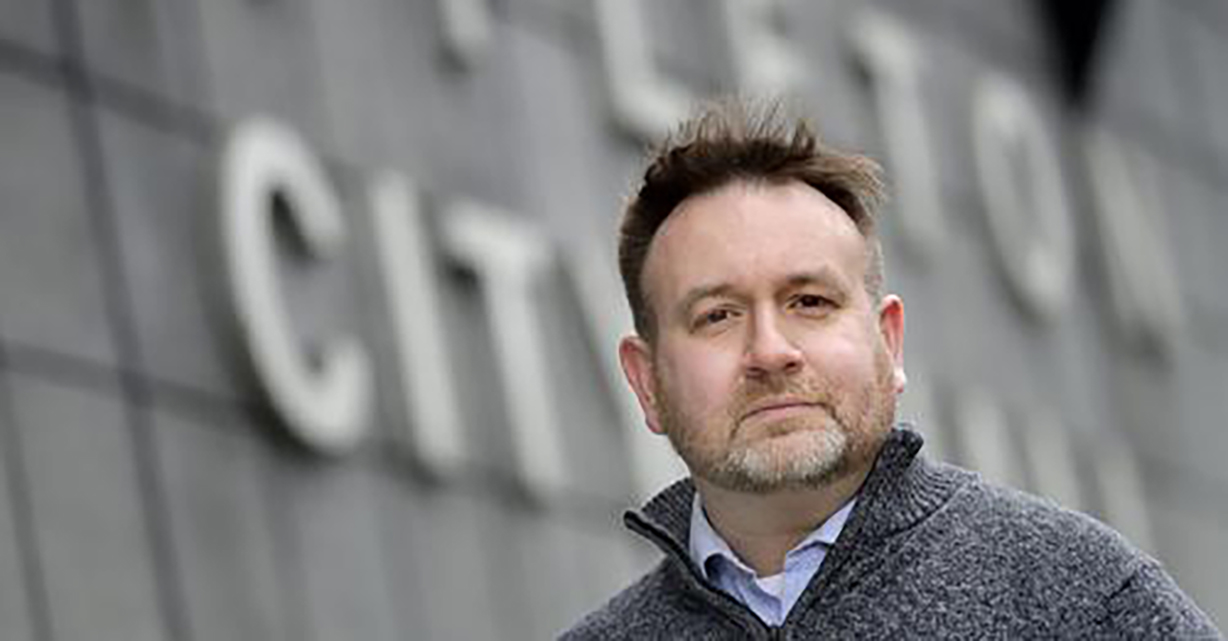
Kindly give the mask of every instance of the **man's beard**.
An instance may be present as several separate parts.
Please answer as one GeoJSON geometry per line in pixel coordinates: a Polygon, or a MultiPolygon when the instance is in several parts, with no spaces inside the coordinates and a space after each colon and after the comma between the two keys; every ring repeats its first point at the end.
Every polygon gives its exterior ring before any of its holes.
{"type": "Polygon", "coordinates": [[[892,379],[892,362],[884,350],[878,349],[875,356],[875,377],[868,383],[856,389],[842,388],[821,381],[782,376],[743,384],[729,404],[722,425],[707,426],[679,413],[658,380],[664,431],[678,454],[696,477],[728,490],[762,494],[782,490],[821,487],[867,466],[878,451],[894,418],[896,402],[892,379]],[[818,405],[805,416],[786,417],[770,424],[747,426],[738,421],[754,403],[773,398],[799,399],[818,405]],[[726,439],[723,443],[713,443],[714,436],[726,439]],[[751,428],[755,433],[740,433],[751,428]]]}

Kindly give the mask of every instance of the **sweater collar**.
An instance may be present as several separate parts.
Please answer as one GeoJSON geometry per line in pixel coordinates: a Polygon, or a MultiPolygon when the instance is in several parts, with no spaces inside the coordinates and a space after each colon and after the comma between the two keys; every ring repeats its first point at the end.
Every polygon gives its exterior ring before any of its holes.
{"type": "MultiPolygon", "coordinates": [[[[891,431],[881,447],[873,468],[862,488],[856,508],[841,538],[857,537],[858,546],[874,544],[917,523],[943,503],[962,482],[962,475],[938,474],[936,466],[918,455],[924,439],[909,427],[901,425],[891,431]]],[[[627,526],[650,539],[669,555],[687,562],[691,510],[696,488],[691,479],[685,478],[672,484],[647,502],[640,511],[627,511],[623,519],[627,526]]]]}

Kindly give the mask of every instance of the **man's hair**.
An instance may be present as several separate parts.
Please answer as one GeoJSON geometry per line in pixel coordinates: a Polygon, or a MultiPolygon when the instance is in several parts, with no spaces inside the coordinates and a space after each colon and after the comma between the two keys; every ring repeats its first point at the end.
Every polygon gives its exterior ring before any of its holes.
{"type": "Polygon", "coordinates": [[[619,266],[638,335],[651,340],[655,332],[653,314],[642,283],[643,268],[655,233],[680,203],[691,197],[707,194],[736,181],[780,184],[796,180],[806,184],[825,195],[847,213],[867,242],[867,263],[864,287],[874,301],[880,297],[883,280],[882,250],[875,229],[878,208],[885,198],[880,165],[865,156],[841,152],[823,145],[807,120],[787,114],[781,102],[754,103],[730,98],[710,105],[697,115],[681,124],[652,154],[642,182],[625,207],[619,234],[619,266]]]}

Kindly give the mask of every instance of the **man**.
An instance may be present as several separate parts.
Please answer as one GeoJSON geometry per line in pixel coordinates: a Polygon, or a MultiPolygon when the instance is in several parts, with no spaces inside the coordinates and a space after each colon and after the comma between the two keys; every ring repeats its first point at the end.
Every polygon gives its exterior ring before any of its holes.
{"type": "Polygon", "coordinates": [[[620,344],[621,363],[652,431],[666,435],[693,475],[667,488],[625,522],[662,549],[666,557],[656,568],[564,634],[565,639],[917,638],[1218,638],[1215,627],[1158,564],[1101,523],[1018,492],[986,484],[978,475],[919,456],[922,437],[904,427],[893,427],[896,397],[904,389],[902,300],[884,293],[881,249],[874,225],[883,190],[873,161],[823,147],[805,124],[784,119],[779,110],[728,102],[687,123],[657,152],[623,217],[619,249],[620,266],[637,333],[620,344]]]}

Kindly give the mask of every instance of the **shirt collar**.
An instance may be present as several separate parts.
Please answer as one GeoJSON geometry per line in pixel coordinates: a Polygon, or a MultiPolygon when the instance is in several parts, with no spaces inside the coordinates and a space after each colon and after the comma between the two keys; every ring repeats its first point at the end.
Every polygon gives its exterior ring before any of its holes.
{"type": "MultiPolygon", "coordinates": [[[[751,576],[755,576],[755,572],[746,565],[732,550],[727,543],[712,527],[703,510],[700,496],[697,491],[693,496],[690,524],[689,551],[691,558],[706,579],[712,580],[708,573],[708,560],[715,556],[723,558],[751,576]]],[[[853,497],[788,552],[801,550],[816,544],[822,544],[829,547],[835,543],[857,502],[857,498],[853,497]]]]}

